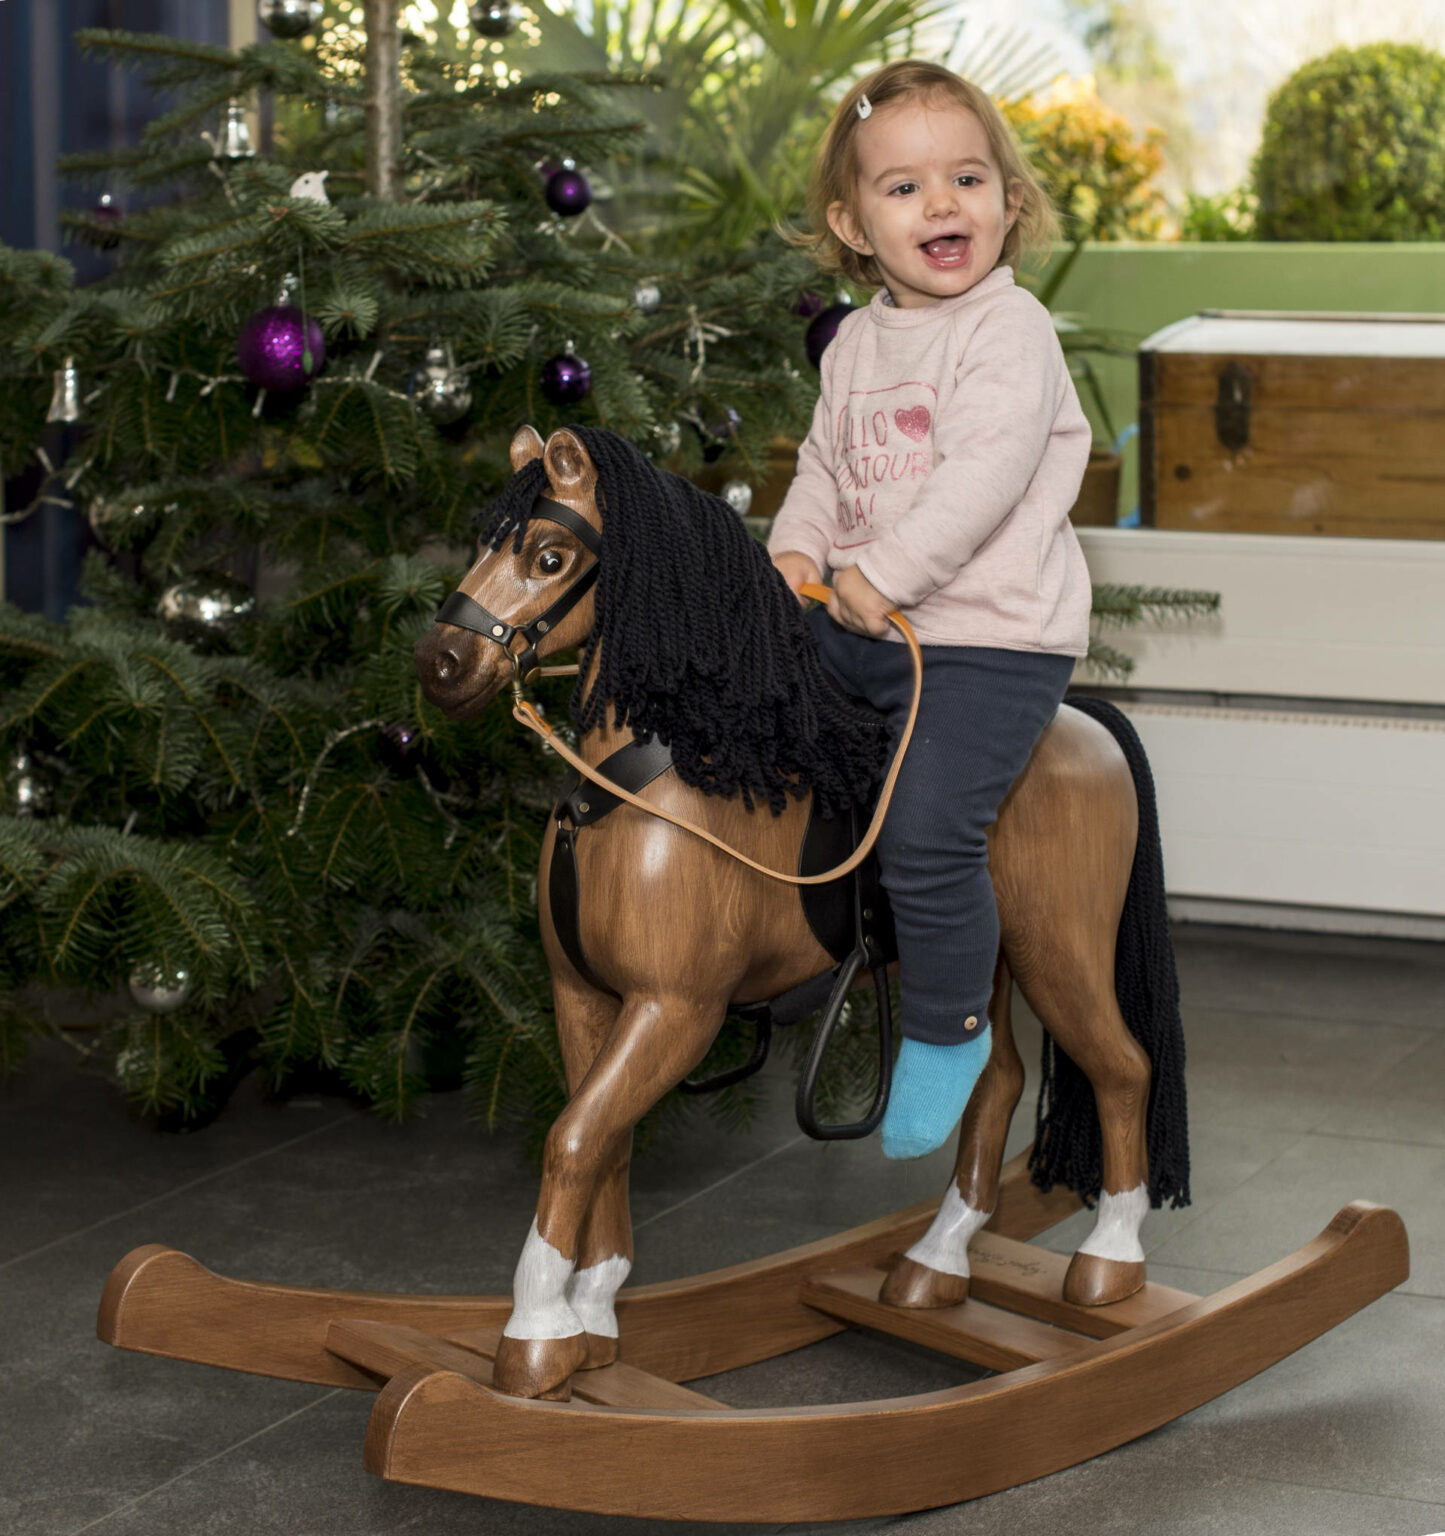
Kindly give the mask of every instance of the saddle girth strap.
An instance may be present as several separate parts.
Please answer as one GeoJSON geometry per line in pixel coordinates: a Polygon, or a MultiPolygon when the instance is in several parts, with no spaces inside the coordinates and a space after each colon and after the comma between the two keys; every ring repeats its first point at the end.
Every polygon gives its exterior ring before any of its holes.
{"type": "MultiPolygon", "coordinates": [[[[548,891],[553,927],[561,947],[576,971],[589,985],[612,995],[616,993],[592,971],[580,940],[580,884],[576,856],[576,839],[581,829],[592,826],[622,802],[620,798],[583,779],[574,771],[554,807],[557,828],[548,877],[548,891]]],[[[643,741],[632,741],[607,757],[600,767],[609,779],[634,795],[672,766],[671,751],[652,736],[643,741]]]]}

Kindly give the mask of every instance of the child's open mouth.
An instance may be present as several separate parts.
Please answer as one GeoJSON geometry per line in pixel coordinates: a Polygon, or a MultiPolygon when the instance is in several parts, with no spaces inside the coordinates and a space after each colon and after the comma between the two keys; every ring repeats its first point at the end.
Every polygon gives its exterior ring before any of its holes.
{"type": "Polygon", "coordinates": [[[921,249],[931,265],[943,269],[955,268],[968,262],[971,245],[970,237],[959,235],[948,235],[923,243],[921,249]]]}

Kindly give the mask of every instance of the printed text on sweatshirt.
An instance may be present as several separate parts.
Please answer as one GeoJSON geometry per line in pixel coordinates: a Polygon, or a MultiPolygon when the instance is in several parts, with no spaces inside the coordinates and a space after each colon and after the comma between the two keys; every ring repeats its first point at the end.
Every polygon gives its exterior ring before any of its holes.
{"type": "Polygon", "coordinates": [[[1048,311],[1001,266],[961,295],[924,308],[894,308],[883,291],[843,322],[823,357],[821,393],[792,485],[775,520],[769,550],[804,552],[824,571],[854,564],[885,597],[905,611],[922,641],[1083,655],[1087,648],[1092,586],[1069,518],[1087,462],[1091,436],[1048,311]]]}

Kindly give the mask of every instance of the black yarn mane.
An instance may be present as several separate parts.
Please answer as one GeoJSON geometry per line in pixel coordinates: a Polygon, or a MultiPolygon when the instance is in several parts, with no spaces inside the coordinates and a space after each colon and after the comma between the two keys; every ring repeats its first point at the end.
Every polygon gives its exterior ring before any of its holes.
{"type": "MultiPolygon", "coordinates": [[[[755,539],[727,503],[653,464],[630,442],[602,428],[574,427],[598,471],[598,503],[603,519],[601,568],[595,592],[596,617],[569,710],[581,733],[601,723],[610,704],[616,727],[629,726],[638,739],[654,734],[670,747],[679,777],[702,792],[765,802],[775,814],[811,789],[826,812],[866,803],[886,764],[891,736],[879,715],[850,701],[824,672],[796,599],[755,539]],[[590,690],[585,681],[594,656],[598,670],[590,690]]],[[[548,489],[540,457],[519,471],[484,516],[482,535],[495,549],[511,533],[519,549],[536,497],[548,489]]]]}
{"type": "MultiPolygon", "coordinates": [[[[1089,695],[1071,695],[1067,703],[1107,727],[1124,753],[1136,786],[1139,834],[1116,942],[1115,991],[1124,1020],[1150,1060],[1152,1074],[1146,1125],[1149,1196],[1154,1208],[1168,1201],[1175,1209],[1190,1204],[1190,1166],[1185,1079],[1185,1048],[1176,965],[1168,919],[1156,799],[1151,771],[1142,744],[1127,717],[1113,704],[1089,695]]],[[[1045,1032],[1034,1148],[1028,1161],[1035,1185],[1046,1191],[1060,1181],[1092,1204],[1102,1188],[1102,1140],[1092,1087],[1078,1065],[1045,1032]]]]}

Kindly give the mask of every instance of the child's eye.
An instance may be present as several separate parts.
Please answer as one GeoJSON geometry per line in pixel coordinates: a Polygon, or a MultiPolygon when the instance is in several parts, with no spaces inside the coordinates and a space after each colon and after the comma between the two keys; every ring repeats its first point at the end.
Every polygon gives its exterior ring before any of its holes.
{"type": "Polygon", "coordinates": [[[890,195],[894,195],[911,192],[917,190],[916,184],[912,183],[903,183],[891,189],[890,195]]]}
{"type": "Polygon", "coordinates": [[[960,185],[969,185],[978,184],[980,178],[970,173],[963,173],[954,179],[960,185]]]}

